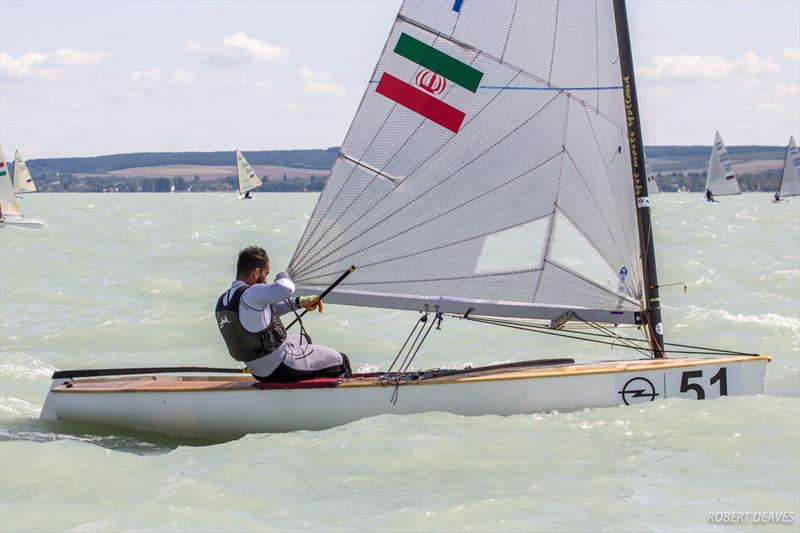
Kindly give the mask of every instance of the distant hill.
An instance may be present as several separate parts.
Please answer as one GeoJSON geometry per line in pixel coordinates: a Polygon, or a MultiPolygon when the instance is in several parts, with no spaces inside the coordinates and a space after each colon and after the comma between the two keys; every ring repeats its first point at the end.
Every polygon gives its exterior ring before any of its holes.
{"type": "MultiPolygon", "coordinates": [[[[61,191],[92,192],[108,190],[123,191],[162,191],[171,189],[193,191],[230,190],[235,187],[235,164],[233,150],[209,152],[175,152],[119,154],[88,157],[33,159],[26,162],[41,191],[61,191]]],[[[296,150],[249,151],[244,152],[251,165],[266,178],[262,191],[322,190],[339,147],[326,149],[296,150]]],[[[666,191],[685,190],[699,191],[703,189],[711,146],[696,146],[646,146],[645,151],[648,164],[662,189],[666,191]]],[[[729,146],[728,151],[743,190],[772,190],[776,188],[785,152],[784,146],[729,146]]]]}
{"type": "MultiPolygon", "coordinates": [[[[118,154],[88,157],[34,159],[26,161],[36,180],[36,172],[50,173],[54,172],[74,174],[109,174],[113,171],[141,167],[150,167],[171,165],[212,166],[225,165],[235,167],[233,150],[210,152],[174,152],[118,154]]],[[[265,165],[328,170],[338,152],[338,146],[326,149],[258,151],[246,151],[245,156],[252,165],[265,165]]]]}

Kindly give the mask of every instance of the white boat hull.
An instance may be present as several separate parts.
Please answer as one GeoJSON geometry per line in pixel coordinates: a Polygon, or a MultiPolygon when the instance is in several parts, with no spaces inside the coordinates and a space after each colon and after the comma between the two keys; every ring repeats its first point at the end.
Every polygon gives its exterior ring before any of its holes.
{"type": "Polygon", "coordinates": [[[395,386],[377,384],[374,378],[352,378],[328,388],[260,390],[255,381],[246,376],[144,376],[117,378],[55,379],[39,418],[80,424],[149,431],[177,435],[218,439],[236,438],[246,434],[326,429],[363,418],[385,414],[408,414],[439,411],[468,416],[521,414],[547,410],[639,404],[665,398],[713,399],[723,395],[738,396],[764,393],[768,356],[703,359],[649,360],[565,365],[508,370],[484,375],[468,374],[407,383],[398,387],[396,403],[391,402],[395,386]]]}
{"type": "Polygon", "coordinates": [[[11,218],[7,217],[0,223],[0,227],[11,226],[26,228],[31,229],[35,229],[44,227],[45,221],[36,219],[16,218],[11,218]]]}

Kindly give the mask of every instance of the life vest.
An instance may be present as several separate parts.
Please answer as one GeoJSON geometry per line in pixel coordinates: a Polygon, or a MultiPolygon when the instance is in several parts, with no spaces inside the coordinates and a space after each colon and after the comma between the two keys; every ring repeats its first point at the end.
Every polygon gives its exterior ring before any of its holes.
{"type": "Polygon", "coordinates": [[[215,311],[215,315],[219,329],[230,354],[234,359],[245,363],[267,355],[280,346],[286,338],[287,333],[274,305],[270,305],[271,317],[270,322],[264,330],[254,333],[247,330],[241,324],[239,310],[242,295],[249,286],[244,285],[237,288],[227,305],[224,304],[224,299],[227,292],[220,296],[215,311]]]}

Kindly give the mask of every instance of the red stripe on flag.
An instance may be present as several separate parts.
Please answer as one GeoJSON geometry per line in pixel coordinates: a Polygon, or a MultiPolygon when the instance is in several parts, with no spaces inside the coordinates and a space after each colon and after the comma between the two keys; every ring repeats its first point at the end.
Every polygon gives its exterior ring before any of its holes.
{"type": "Polygon", "coordinates": [[[376,89],[377,92],[413,111],[456,133],[458,132],[465,117],[465,113],[455,108],[385,72],[384,72],[376,89]]]}
{"type": "Polygon", "coordinates": [[[735,179],[735,175],[728,175],[727,177],[726,175],[726,180],[730,180],[735,179]]]}

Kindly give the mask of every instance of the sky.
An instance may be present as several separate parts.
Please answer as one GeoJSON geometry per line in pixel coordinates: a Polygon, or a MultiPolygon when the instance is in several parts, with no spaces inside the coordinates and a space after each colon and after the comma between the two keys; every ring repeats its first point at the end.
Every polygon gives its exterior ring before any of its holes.
{"type": "MultiPolygon", "coordinates": [[[[0,142],[7,154],[18,148],[27,159],[151,151],[258,150],[331,147],[341,144],[399,9],[400,1],[137,1],[72,1],[0,0],[0,142]]],[[[628,0],[628,11],[645,145],[690,144],[710,145],[717,129],[728,145],[785,145],[790,135],[800,136],[800,0],[628,0]]]]}

